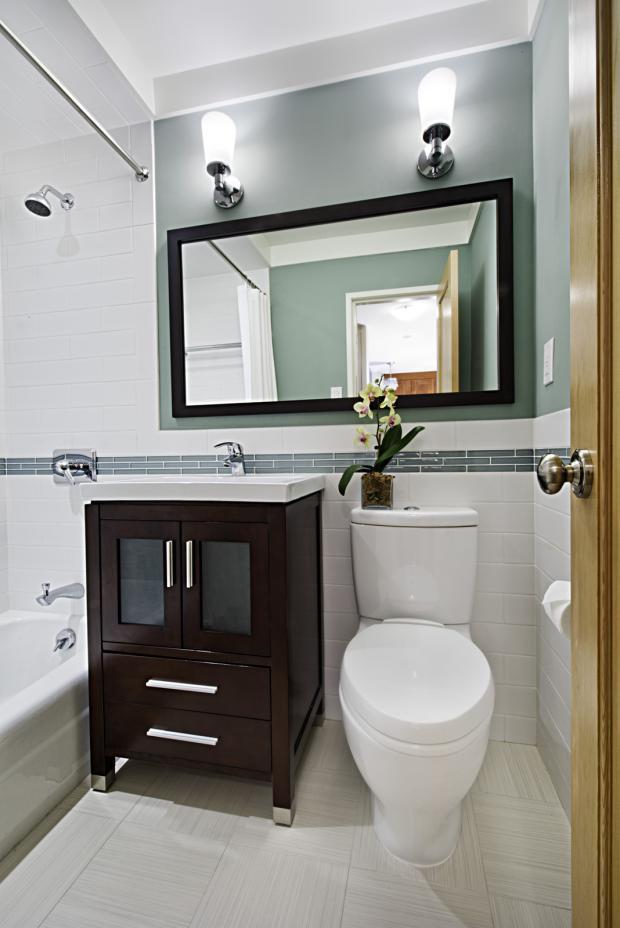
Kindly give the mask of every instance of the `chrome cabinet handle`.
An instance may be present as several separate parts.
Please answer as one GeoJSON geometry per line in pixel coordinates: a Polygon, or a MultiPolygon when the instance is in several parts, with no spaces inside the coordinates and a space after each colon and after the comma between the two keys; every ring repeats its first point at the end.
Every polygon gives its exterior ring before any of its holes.
{"type": "Polygon", "coordinates": [[[168,690],[192,692],[214,695],[218,692],[218,686],[200,684],[188,682],[181,682],[158,679],[148,679],[145,684],[146,687],[168,690]]]}
{"type": "Polygon", "coordinates": [[[171,588],[174,584],[174,542],[168,539],[165,543],[166,565],[166,588],[171,588]]]}
{"type": "Polygon", "coordinates": [[[187,540],[185,545],[186,575],[186,588],[191,589],[194,584],[194,569],[193,540],[187,540]]]}
{"type": "Polygon", "coordinates": [[[209,746],[216,746],[220,738],[189,733],[172,731],[152,727],[146,731],[147,736],[157,738],[168,740],[173,740],[194,743],[209,746]]]}

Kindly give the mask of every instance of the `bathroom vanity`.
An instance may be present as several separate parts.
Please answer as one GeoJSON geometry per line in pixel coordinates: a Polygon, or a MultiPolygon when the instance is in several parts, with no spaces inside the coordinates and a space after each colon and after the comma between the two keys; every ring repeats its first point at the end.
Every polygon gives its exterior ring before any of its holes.
{"type": "Polygon", "coordinates": [[[217,772],[273,780],[274,822],[290,825],[294,814],[294,772],[310,730],[323,711],[320,474],[269,477],[135,478],[81,485],[80,490],[86,504],[86,529],[92,786],[105,791],[112,781],[117,756],[179,764],[217,772]]]}

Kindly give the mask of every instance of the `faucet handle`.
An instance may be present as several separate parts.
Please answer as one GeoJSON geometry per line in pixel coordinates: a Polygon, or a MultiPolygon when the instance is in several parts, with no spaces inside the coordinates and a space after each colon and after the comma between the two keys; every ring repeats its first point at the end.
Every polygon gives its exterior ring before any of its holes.
{"type": "Polygon", "coordinates": [[[42,590],[42,594],[46,599],[48,596],[50,591],[51,585],[49,582],[42,582],[41,585],[42,590]]]}
{"type": "Polygon", "coordinates": [[[237,442],[233,441],[224,441],[216,444],[214,447],[217,448],[226,446],[227,450],[230,455],[243,455],[243,449],[241,445],[237,442]]]}

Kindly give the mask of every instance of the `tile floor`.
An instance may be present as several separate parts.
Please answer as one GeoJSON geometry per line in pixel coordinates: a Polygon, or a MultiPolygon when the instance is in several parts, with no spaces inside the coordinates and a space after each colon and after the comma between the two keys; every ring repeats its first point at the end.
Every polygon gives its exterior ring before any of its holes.
{"type": "Polygon", "coordinates": [[[462,835],[456,852],[447,864],[422,872],[390,856],[376,840],[369,817],[369,796],[348,752],[340,723],[328,722],[314,732],[299,776],[297,816],[293,829],[272,826],[270,786],[129,762],[120,770],[114,789],[107,794],[93,793],[80,786],[0,863],[0,921],[1,928],[570,928],[570,828],[535,747],[491,741],[483,770],[465,803],[462,835]]]}

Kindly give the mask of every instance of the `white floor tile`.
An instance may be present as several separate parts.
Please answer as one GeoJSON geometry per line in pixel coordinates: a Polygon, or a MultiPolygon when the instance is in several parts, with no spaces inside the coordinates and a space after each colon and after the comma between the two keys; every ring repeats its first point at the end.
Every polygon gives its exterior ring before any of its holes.
{"type": "Polygon", "coordinates": [[[474,810],[489,893],[493,895],[507,896],[544,905],[561,908],[570,908],[570,829],[565,815],[558,802],[551,803],[492,795],[473,795],[474,810]]]}
{"type": "Polygon", "coordinates": [[[497,896],[499,897],[491,897],[491,906],[495,928],[571,928],[571,913],[569,909],[554,908],[520,900],[497,896]]]}
{"type": "Polygon", "coordinates": [[[60,804],[60,808],[67,809],[74,808],[83,813],[93,814],[120,820],[125,818],[157,775],[159,767],[134,761],[128,761],[119,770],[113,786],[105,793],[91,790],[87,779],[68,795],[60,804]]]}
{"type": "Polygon", "coordinates": [[[148,928],[186,928],[196,911],[221,856],[221,846],[178,833],[162,833],[130,823],[121,823],[113,835],[91,861],[44,922],[42,928],[148,928]]]}
{"type": "Polygon", "coordinates": [[[347,888],[341,928],[414,928],[493,928],[488,900],[486,895],[436,889],[422,880],[414,880],[395,875],[351,868],[347,888]]]}
{"type": "Polygon", "coordinates": [[[264,850],[241,847],[230,847],[225,853],[197,914],[191,924],[191,928],[290,928],[339,928],[340,924],[347,877],[347,866],[318,859],[311,859],[264,850]]]}
{"type": "Polygon", "coordinates": [[[226,844],[240,819],[244,815],[253,786],[251,781],[192,773],[170,767],[162,769],[150,785],[145,794],[133,807],[128,816],[128,822],[154,828],[164,832],[181,833],[226,844]]]}
{"type": "MultiPolygon", "coordinates": [[[[79,875],[116,827],[116,823],[111,819],[72,811],[67,813],[43,839],[12,871],[0,885],[0,925],[4,928],[37,928],[57,903],[69,889],[79,875]]],[[[80,928],[86,924],[93,925],[90,917],[80,928]]]]}

